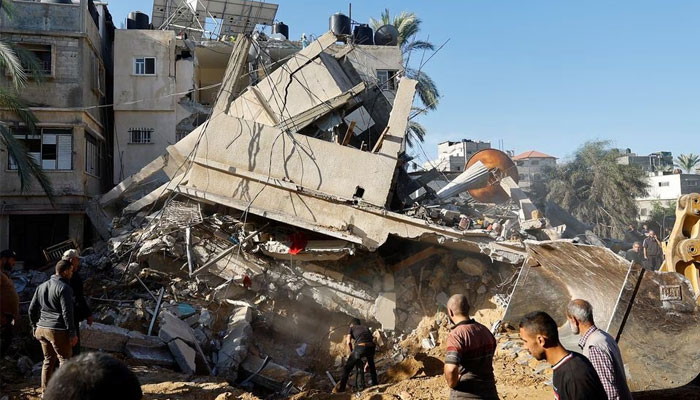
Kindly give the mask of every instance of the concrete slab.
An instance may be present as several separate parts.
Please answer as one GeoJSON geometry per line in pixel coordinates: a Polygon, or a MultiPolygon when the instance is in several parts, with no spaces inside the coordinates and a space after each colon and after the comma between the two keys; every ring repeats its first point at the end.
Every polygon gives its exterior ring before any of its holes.
{"type": "Polygon", "coordinates": [[[96,323],[89,325],[84,321],[80,324],[81,338],[81,346],[90,349],[113,352],[124,352],[126,343],[129,339],[129,330],[115,326],[96,323]]]}
{"type": "Polygon", "coordinates": [[[177,364],[182,372],[188,374],[194,374],[197,369],[196,360],[196,351],[181,339],[175,339],[168,343],[168,347],[177,364]]]}
{"type": "Polygon", "coordinates": [[[197,341],[190,326],[186,322],[181,320],[170,312],[162,312],[162,322],[158,337],[167,343],[177,339],[182,340],[194,346],[197,341]]]}
{"type": "Polygon", "coordinates": [[[396,292],[384,292],[379,294],[375,302],[375,318],[382,326],[383,330],[394,330],[396,327],[396,292]]]}
{"type": "Polygon", "coordinates": [[[164,345],[156,347],[138,345],[136,344],[131,344],[127,343],[125,350],[125,354],[129,358],[145,365],[154,365],[168,367],[174,367],[178,365],[172,355],[168,347],[164,345]]]}

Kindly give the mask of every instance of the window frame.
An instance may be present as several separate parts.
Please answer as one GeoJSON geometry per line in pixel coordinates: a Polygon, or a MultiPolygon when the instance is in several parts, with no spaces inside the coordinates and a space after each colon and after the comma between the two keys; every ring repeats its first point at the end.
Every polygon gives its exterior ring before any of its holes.
{"type": "Polygon", "coordinates": [[[128,144],[138,144],[136,145],[145,144],[152,144],[154,143],[153,139],[153,135],[156,129],[152,128],[145,128],[129,128],[128,131],[129,135],[129,139],[128,144]],[[140,137],[139,141],[134,141],[134,134],[138,133],[140,137]],[[144,137],[147,132],[148,136],[147,142],[144,137]]]}
{"type": "MultiPolygon", "coordinates": [[[[27,140],[29,136],[39,136],[40,144],[38,156],[35,160],[39,165],[43,171],[52,172],[69,172],[74,170],[75,164],[74,154],[75,146],[75,136],[73,128],[45,126],[37,127],[32,135],[26,126],[18,127],[23,130],[24,134],[17,134],[13,133],[14,137],[19,140],[27,140]],[[70,168],[59,168],[59,137],[70,137],[70,168]],[[44,146],[52,144],[56,146],[55,163],[55,168],[44,168],[44,162],[49,160],[44,160],[44,146]],[[55,136],[55,143],[45,143],[45,137],[49,135],[55,136]],[[45,130],[49,130],[66,131],[63,133],[44,133],[45,130]]],[[[13,162],[12,157],[8,154],[6,167],[6,171],[12,172],[17,171],[17,165],[13,162]]],[[[10,127],[11,130],[16,130],[16,127],[10,127]]],[[[31,153],[36,154],[36,152],[31,153]]]]}
{"type": "Polygon", "coordinates": [[[137,76],[157,76],[157,58],[152,56],[142,56],[138,57],[134,57],[133,60],[132,75],[137,76]],[[147,73],[147,60],[152,58],[153,62],[153,73],[147,73]],[[138,69],[139,60],[141,60],[143,73],[139,73],[139,67],[138,69]]]}
{"type": "MultiPolygon", "coordinates": [[[[50,54],[50,66],[49,70],[43,69],[37,73],[43,78],[55,78],[56,70],[56,47],[53,43],[30,42],[13,42],[14,45],[21,47],[30,52],[35,51],[30,47],[35,46],[48,47],[49,49],[48,53],[50,54]]],[[[22,66],[27,76],[27,79],[32,80],[34,79],[32,72],[22,66]]],[[[10,77],[10,73],[5,69],[5,75],[10,77]]]]}
{"type": "Polygon", "coordinates": [[[86,141],[85,152],[85,172],[89,175],[95,177],[100,178],[102,174],[102,142],[98,138],[86,131],[85,134],[86,141]],[[91,160],[94,165],[94,171],[89,170],[89,164],[91,160]],[[91,150],[95,151],[91,154],[91,150]]]}
{"type": "Polygon", "coordinates": [[[378,81],[377,86],[383,91],[396,91],[398,86],[397,81],[398,74],[399,70],[381,69],[376,69],[376,76],[378,81]],[[380,76],[385,75],[386,76],[380,76]]]}

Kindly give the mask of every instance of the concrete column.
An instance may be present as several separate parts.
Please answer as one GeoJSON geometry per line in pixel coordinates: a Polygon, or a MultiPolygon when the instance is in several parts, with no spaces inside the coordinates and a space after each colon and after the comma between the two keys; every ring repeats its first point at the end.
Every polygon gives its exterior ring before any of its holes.
{"type": "Polygon", "coordinates": [[[10,219],[9,215],[0,215],[0,251],[7,249],[9,246],[9,223],[10,219]]]}
{"type": "Polygon", "coordinates": [[[85,214],[69,214],[69,225],[68,234],[70,239],[75,239],[81,249],[84,247],[84,239],[83,234],[84,230],[85,214]]]}

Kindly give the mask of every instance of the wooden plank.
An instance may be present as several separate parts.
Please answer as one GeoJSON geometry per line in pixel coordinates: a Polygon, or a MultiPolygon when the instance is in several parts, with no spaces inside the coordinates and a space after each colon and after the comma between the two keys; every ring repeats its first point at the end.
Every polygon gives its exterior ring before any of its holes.
{"type": "Polygon", "coordinates": [[[341,144],[345,146],[349,143],[351,138],[352,138],[355,125],[356,125],[356,121],[351,121],[351,122],[346,132],[341,144]]]}
{"type": "Polygon", "coordinates": [[[441,249],[435,246],[431,246],[414,254],[404,259],[398,263],[389,268],[395,273],[400,271],[426,259],[434,255],[439,253],[441,249]]]}
{"type": "Polygon", "coordinates": [[[373,153],[376,153],[381,147],[385,137],[390,128],[388,125],[383,131],[375,144],[375,145],[372,150],[373,153]]]}

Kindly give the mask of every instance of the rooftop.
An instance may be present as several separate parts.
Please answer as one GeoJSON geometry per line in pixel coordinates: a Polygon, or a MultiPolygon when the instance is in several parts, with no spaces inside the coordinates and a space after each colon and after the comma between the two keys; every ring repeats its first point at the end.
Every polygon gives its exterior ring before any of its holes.
{"type": "Polygon", "coordinates": [[[549,158],[556,159],[556,157],[540,152],[534,150],[530,150],[522,153],[512,158],[514,160],[526,159],[533,158],[549,158]]]}

